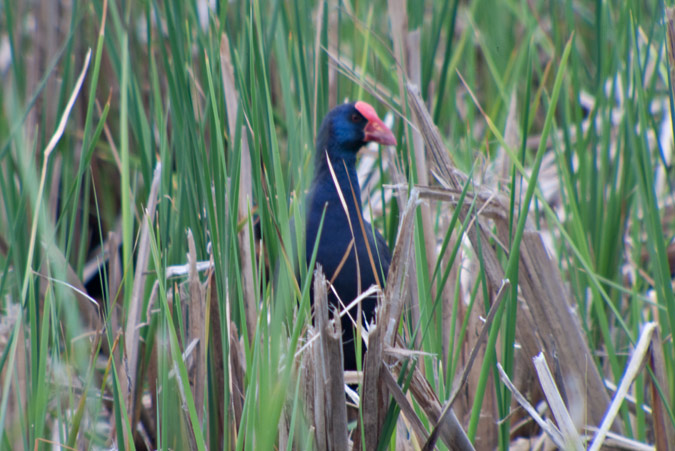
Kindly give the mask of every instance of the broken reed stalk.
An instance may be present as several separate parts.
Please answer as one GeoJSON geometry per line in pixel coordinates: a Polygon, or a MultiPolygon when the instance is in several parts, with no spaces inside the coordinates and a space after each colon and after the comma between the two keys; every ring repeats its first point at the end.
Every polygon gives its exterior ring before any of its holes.
{"type": "MultiPolygon", "coordinates": [[[[654,322],[650,322],[643,325],[641,334],[629,361],[624,374],[610,406],[588,449],[591,451],[597,451],[603,446],[604,440],[608,433],[630,388],[639,372],[644,366],[645,360],[648,360],[652,352],[653,335],[658,337],[658,325],[654,322]]],[[[670,428],[664,429],[661,419],[656,424],[656,429],[660,436],[657,436],[658,449],[672,449],[673,445],[673,441],[666,441],[673,439],[672,424],[666,420],[666,424],[670,424],[670,428]]],[[[667,384],[661,386],[667,388],[667,384]]]]}
{"type": "Polygon", "coordinates": [[[380,382],[380,372],[382,365],[382,349],[386,347],[390,348],[394,346],[400,319],[405,301],[409,257],[411,252],[414,223],[414,213],[418,198],[417,191],[413,188],[406,208],[403,213],[399,230],[399,236],[392,256],[383,303],[378,312],[376,325],[370,331],[368,343],[368,349],[365,359],[364,377],[361,400],[363,415],[363,423],[359,423],[355,436],[355,449],[362,447],[361,436],[366,440],[363,445],[367,449],[375,449],[382,429],[388,403],[388,394],[385,387],[380,382]]]}
{"type": "Polygon", "coordinates": [[[344,374],[342,370],[343,365],[341,321],[334,315],[333,320],[329,318],[329,304],[327,294],[327,283],[321,267],[318,263],[314,273],[314,307],[315,311],[317,340],[312,344],[311,353],[313,371],[314,411],[315,432],[317,448],[321,450],[346,450],[348,443],[347,416],[344,389],[344,374]]]}
{"type": "Polygon", "coordinates": [[[555,418],[564,441],[562,448],[568,450],[583,451],[584,447],[581,438],[569,413],[565,405],[551,373],[548,367],[545,356],[543,352],[535,356],[532,360],[539,378],[540,384],[552,413],[555,418]]]}

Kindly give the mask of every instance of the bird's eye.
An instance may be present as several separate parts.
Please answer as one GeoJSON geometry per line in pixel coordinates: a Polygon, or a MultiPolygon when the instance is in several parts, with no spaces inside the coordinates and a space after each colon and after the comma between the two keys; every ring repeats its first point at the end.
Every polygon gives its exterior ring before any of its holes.
{"type": "Polygon", "coordinates": [[[357,123],[355,122],[359,122],[360,118],[358,117],[360,116],[355,113],[353,113],[351,117],[351,121],[357,123]]]}

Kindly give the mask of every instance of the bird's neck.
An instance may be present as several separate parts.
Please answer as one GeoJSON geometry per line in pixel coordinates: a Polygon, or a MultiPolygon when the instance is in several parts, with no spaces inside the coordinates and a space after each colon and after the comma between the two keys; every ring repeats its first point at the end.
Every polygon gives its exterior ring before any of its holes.
{"type": "Polygon", "coordinates": [[[313,196],[312,203],[321,209],[327,203],[331,204],[329,211],[344,212],[344,209],[340,202],[338,188],[342,194],[350,214],[362,211],[360,188],[355,166],[356,160],[356,154],[341,156],[332,155],[329,157],[324,153],[317,163],[313,185],[313,196]]]}

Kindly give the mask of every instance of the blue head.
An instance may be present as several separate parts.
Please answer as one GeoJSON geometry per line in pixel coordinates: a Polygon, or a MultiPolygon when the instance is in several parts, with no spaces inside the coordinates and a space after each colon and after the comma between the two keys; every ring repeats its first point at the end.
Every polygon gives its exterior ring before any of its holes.
{"type": "Polygon", "coordinates": [[[355,160],[358,151],[366,142],[373,141],[389,145],[396,145],[396,140],[393,134],[379,118],[373,107],[365,102],[359,101],[354,103],[342,104],[332,109],[324,118],[317,137],[317,149],[319,162],[324,161],[326,151],[332,159],[355,160]]]}

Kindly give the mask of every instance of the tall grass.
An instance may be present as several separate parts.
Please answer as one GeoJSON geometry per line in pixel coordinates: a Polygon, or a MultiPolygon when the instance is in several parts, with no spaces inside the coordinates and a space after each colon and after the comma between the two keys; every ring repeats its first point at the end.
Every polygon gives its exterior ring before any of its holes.
{"type": "MultiPolygon", "coordinates": [[[[419,91],[456,169],[467,175],[448,203],[448,191],[430,193],[415,212],[412,255],[408,258],[410,295],[399,329],[401,343],[415,351],[415,365],[442,404],[456,392],[453,409],[477,449],[507,448],[517,440],[535,441],[544,434],[520,410],[497,372],[497,362],[534,404],[543,400],[519,327],[530,313],[522,298],[522,234],[539,230],[564,282],[564,291],[601,377],[618,386],[645,323],[659,325],[647,368],[640,372],[613,428],[621,435],[650,445],[673,435],[675,396],[675,303],[672,286],[674,204],[672,196],[673,104],[666,13],[662,2],[564,2],[259,0],[207,2],[201,0],[56,2],[46,0],[29,9],[20,2],[3,2],[0,17],[0,42],[11,56],[0,60],[0,449],[45,449],[57,443],[73,448],[272,449],[315,448],[315,419],[308,414],[305,374],[312,317],[303,225],[305,196],[313,175],[314,136],[326,111],[346,99],[369,101],[392,125],[400,146],[366,153],[360,163],[366,211],[394,249],[402,212],[416,182],[447,188],[405,87],[419,66],[419,91]],[[476,339],[498,290],[485,255],[493,251],[510,286],[483,343],[476,339]],[[485,192],[496,193],[509,231],[502,233],[485,192]],[[486,232],[478,242],[468,239],[478,220],[486,232]],[[467,369],[470,352],[487,344],[476,364],[467,369]],[[466,384],[455,386],[465,368],[466,384]]],[[[410,397],[411,411],[392,401],[377,440],[381,449],[423,447],[408,415],[415,414],[427,435],[437,426],[420,399],[410,397]]],[[[560,385],[569,371],[550,352],[547,359],[560,385]]],[[[398,382],[405,393],[416,381],[402,369],[398,382]]],[[[560,338],[533,331],[547,349],[560,338]]],[[[600,425],[585,412],[580,427],[600,425]]],[[[352,440],[362,430],[351,422],[352,440]]]]}

